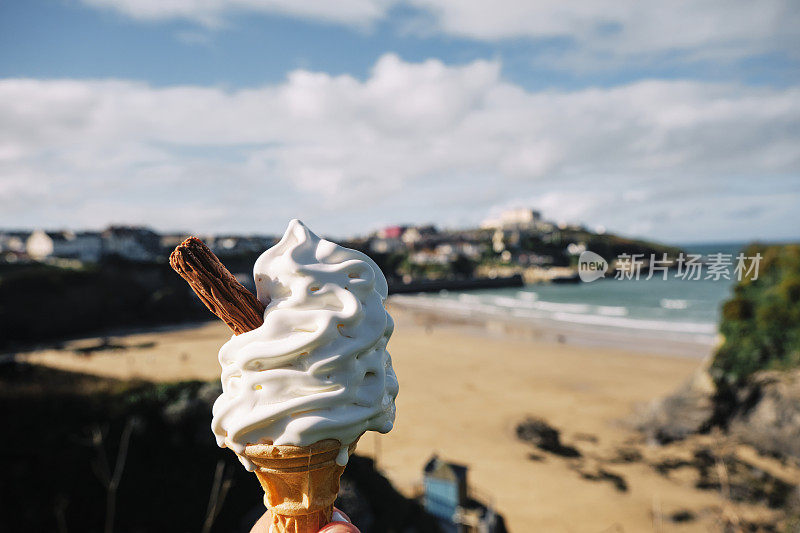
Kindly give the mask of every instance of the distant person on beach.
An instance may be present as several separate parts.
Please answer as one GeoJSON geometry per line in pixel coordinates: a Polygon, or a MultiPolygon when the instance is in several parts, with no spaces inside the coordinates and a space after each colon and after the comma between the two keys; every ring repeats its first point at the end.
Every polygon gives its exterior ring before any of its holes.
{"type": "MultiPolygon", "coordinates": [[[[349,517],[344,513],[338,509],[334,508],[333,517],[333,521],[319,530],[319,533],[360,533],[359,529],[351,523],[349,517]]],[[[271,520],[270,513],[268,510],[254,525],[250,533],[269,533],[271,520]]]]}

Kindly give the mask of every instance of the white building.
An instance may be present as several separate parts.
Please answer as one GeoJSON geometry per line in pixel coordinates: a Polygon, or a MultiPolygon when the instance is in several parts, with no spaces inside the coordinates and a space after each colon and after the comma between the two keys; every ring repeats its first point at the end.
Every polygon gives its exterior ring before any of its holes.
{"type": "Polygon", "coordinates": [[[147,228],[123,226],[111,226],[102,233],[103,249],[103,255],[115,255],[133,261],[148,261],[153,259],[161,253],[160,238],[157,234],[147,228]]]}
{"type": "Polygon", "coordinates": [[[516,230],[505,230],[497,228],[494,232],[492,238],[492,243],[493,249],[496,253],[500,253],[510,248],[514,248],[519,246],[521,238],[520,232],[516,230]]]}
{"type": "Polygon", "coordinates": [[[389,253],[397,250],[403,248],[403,242],[398,238],[382,238],[378,237],[370,240],[369,246],[371,251],[378,253],[389,253]]]}
{"type": "Polygon", "coordinates": [[[212,245],[209,245],[212,250],[219,255],[232,255],[252,253],[259,253],[264,250],[270,241],[269,238],[231,236],[230,236],[218,236],[213,239],[212,245]]]}
{"type": "Polygon", "coordinates": [[[497,218],[490,218],[485,220],[481,223],[481,227],[485,229],[512,229],[535,228],[541,221],[541,215],[539,211],[526,208],[516,208],[503,211],[497,218]]]}
{"type": "Polygon", "coordinates": [[[8,231],[0,233],[0,252],[26,253],[26,242],[30,234],[29,232],[13,231],[8,231]]]}
{"type": "Polygon", "coordinates": [[[100,258],[104,247],[99,233],[91,232],[74,233],[70,231],[47,232],[42,230],[35,230],[28,238],[26,242],[26,250],[31,259],[42,260],[50,257],[76,259],[89,262],[97,262],[100,258]]]}
{"type": "Polygon", "coordinates": [[[438,233],[437,229],[432,225],[427,225],[423,226],[408,227],[402,234],[401,239],[406,245],[413,245],[418,243],[427,237],[435,235],[438,233]]]}
{"type": "Polygon", "coordinates": [[[409,259],[411,263],[422,265],[434,264],[447,265],[450,261],[450,257],[445,254],[440,254],[434,251],[424,250],[410,254],[409,259]]]}

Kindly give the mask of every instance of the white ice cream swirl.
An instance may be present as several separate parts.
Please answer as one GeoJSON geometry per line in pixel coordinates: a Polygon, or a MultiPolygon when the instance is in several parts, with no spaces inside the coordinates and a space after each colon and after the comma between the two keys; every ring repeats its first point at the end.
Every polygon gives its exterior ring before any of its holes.
{"type": "MultiPolygon", "coordinates": [[[[337,462],[344,464],[347,459],[347,445],[369,429],[386,433],[393,427],[398,384],[386,346],[393,329],[393,321],[384,308],[387,291],[386,281],[377,265],[366,255],[319,238],[298,220],[292,220],[281,240],[258,258],[254,268],[258,299],[269,303],[264,313],[264,324],[255,330],[231,338],[219,351],[223,392],[214,404],[212,427],[220,446],[227,445],[240,455],[247,444],[265,442],[305,446],[324,439],[337,439],[343,445],[337,462]]],[[[243,458],[244,465],[252,470],[252,464],[243,458]]]]}

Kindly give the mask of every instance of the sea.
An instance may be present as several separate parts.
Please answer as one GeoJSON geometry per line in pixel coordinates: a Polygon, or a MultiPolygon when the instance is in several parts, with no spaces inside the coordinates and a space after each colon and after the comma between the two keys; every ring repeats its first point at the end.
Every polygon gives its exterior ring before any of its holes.
{"type": "MultiPolygon", "coordinates": [[[[640,279],[618,280],[611,276],[591,282],[582,282],[571,284],[537,284],[524,287],[432,293],[392,296],[398,301],[421,308],[441,309],[461,315],[479,314],[500,317],[505,316],[517,320],[576,327],[584,326],[625,335],[644,338],[661,336],[709,345],[716,342],[721,304],[730,297],[736,278],[731,265],[729,279],[705,279],[708,273],[704,269],[700,280],[684,280],[675,276],[675,271],[670,270],[666,280],[657,275],[647,281],[644,268],[640,279]]],[[[746,243],[725,243],[681,246],[687,253],[703,255],[705,259],[710,254],[731,254],[734,259],[746,243]]]]}

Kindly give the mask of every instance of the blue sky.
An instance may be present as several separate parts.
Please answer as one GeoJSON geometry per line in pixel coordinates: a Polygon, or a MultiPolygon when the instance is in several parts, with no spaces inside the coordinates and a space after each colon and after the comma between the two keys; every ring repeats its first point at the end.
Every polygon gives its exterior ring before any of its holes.
{"type": "Polygon", "coordinates": [[[335,3],[312,0],[13,0],[0,2],[0,227],[101,227],[110,222],[148,224],[160,230],[279,232],[290,217],[301,217],[317,232],[338,235],[365,233],[386,224],[432,222],[446,226],[472,225],[507,206],[532,205],[556,220],[579,221],[627,234],[679,242],[754,239],[797,239],[800,225],[800,49],[798,8],[791,2],[613,2],[535,3],[504,0],[489,4],[466,0],[345,0],[335,3]]]}
{"type": "Polygon", "coordinates": [[[446,63],[464,63],[479,59],[502,58],[504,77],[529,89],[610,86],[646,78],[675,79],[685,78],[781,86],[797,84],[800,79],[800,63],[785,50],[765,50],[722,62],[710,60],[681,60],[681,54],[667,49],[655,60],[618,63],[612,68],[566,70],[535,62],[537,56],[566,51],[578,45],[568,36],[538,36],[485,40],[420,31],[416,33],[407,27],[417,17],[425,19],[425,11],[402,6],[392,8],[386,18],[366,27],[342,25],[326,21],[274,14],[234,13],[225,16],[221,27],[210,27],[187,19],[137,20],[113,10],[82,4],[76,0],[7,0],[0,5],[0,76],[13,77],[119,78],[145,80],[155,85],[193,84],[249,87],[282,81],[288,71],[299,68],[364,78],[379,57],[393,51],[407,61],[417,62],[434,57],[446,63]]]}

